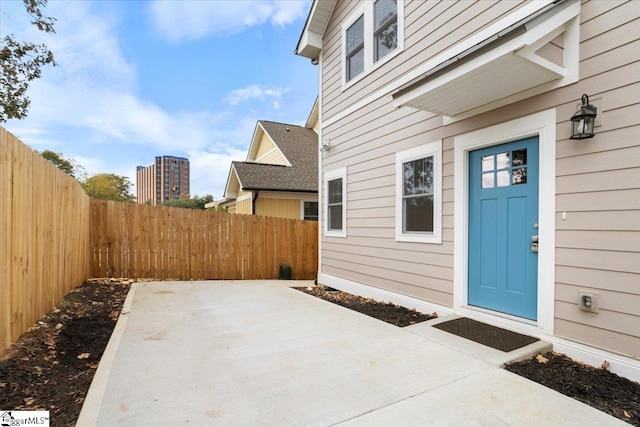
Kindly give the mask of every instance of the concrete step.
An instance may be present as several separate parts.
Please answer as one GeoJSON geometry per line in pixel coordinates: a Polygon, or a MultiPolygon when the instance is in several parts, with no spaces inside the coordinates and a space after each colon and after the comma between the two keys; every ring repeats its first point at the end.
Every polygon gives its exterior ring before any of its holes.
{"type": "Polygon", "coordinates": [[[445,346],[464,354],[478,359],[495,366],[503,366],[509,363],[529,358],[541,353],[547,352],[552,350],[552,344],[548,342],[540,340],[509,352],[504,352],[453,334],[433,327],[434,325],[458,318],[460,316],[452,315],[435,319],[406,327],[402,329],[445,346]]]}

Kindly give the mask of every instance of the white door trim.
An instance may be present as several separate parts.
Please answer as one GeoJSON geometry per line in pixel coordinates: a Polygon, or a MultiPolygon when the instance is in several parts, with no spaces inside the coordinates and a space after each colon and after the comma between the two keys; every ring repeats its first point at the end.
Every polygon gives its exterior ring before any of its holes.
{"type": "Polygon", "coordinates": [[[550,109],[514,120],[454,137],[454,296],[454,309],[462,309],[468,307],[468,173],[468,154],[472,150],[534,136],[539,136],[539,217],[538,290],[538,304],[537,327],[546,333],[552,335],[554,330],[555,249],[555,164],[556,142],[556,109],[550,109]]]}

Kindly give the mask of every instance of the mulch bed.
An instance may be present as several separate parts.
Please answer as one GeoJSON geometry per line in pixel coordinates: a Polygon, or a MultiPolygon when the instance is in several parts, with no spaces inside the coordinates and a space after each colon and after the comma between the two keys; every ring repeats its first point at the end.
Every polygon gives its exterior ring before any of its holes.
{"type": "Polygon", "coordinates": [[[381,302],[368,298],[362,297],[320,286],[303,288],[293,288],[298,290],[361,313],[400,327],[404,327],[432,319],[437,317],[437,314],[426,314],[390,303],[386,302],[381,302]]]}
{"type": "Polygon", "coordinates": [[[50,312],[44,316],[12,346],[0,362],[0,410],[49,410],[52,426],[74,426],[103,352],[114,328],[123,303],[130,287],[130,281],[116,281],[105,280],[85,283],[74,289],[50,312]]]}
{"type": "Polygon", "coordinates": [[[531,359],[507,365],[505,369],[539,383],[625,421],[635,426],[640,426],[640,383],[633,382],[608,371],[605,366],[600,369],[575,362],[565,355],[552,352],[549,352],[531,359]]]}
{"type": "MultiPolygon", "coordinates": [[[[50,410],[51,426],[74,426],[105,347],[110,337],[132,281],[97,280],[86,283],[74,289],[49,313],[38,322],[13,345],[0,363],[0,410],[50,410]]],[[[602,369],[597,369],[574,362],[562,355],[551,353],[509,365],[506,369],[533,380],[619,418],[633,425],[640,427],[640,385],[602,369]]],[[[401,327],[424,321],[435,317],[391,304],[344,293],[313,287],[299,290],[401,327]]]]}

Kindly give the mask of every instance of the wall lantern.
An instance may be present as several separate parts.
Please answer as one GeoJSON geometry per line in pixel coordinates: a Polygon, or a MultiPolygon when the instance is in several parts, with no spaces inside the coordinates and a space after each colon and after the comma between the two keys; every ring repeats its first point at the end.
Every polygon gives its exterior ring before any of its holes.
{"type": "Polygon", "coordinates": [[[584,139],[591,138],[595,135],[594,131],[595,121],[597,114],[597,109],[594,105],[590,104],[588,96],[585,93],[582,97],[582,104],[580,110],[573,115],[571,119],[572,125],[572,130],[571,139],[584,139]]]}

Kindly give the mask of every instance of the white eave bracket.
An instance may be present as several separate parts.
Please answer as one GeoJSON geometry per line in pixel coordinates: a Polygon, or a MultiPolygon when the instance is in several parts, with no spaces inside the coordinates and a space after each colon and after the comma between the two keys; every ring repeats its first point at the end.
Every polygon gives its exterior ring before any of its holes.
{"type": "MultiPolygon", "coordinates": [[[[538,94],[576,82],[578,77],[579,22],[580,4],[579,0],[566,0],[557,4],[553,4],[544,12],[526,19],[516,25],[457,55],[444,55],[448,60],[432,68],[426,73],[400,88],[393,96],[395,107],[407,106],[428,111],[446,116],[445,123],[455,121],[519,101],[538,94]],[[538,50],[553,40],[563,34],[561,66],[539,55],[538,50]]],[[[461,51],[454,46],[452,52],[461,51]]]]}

